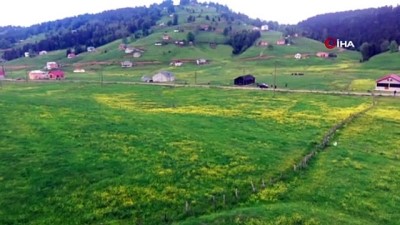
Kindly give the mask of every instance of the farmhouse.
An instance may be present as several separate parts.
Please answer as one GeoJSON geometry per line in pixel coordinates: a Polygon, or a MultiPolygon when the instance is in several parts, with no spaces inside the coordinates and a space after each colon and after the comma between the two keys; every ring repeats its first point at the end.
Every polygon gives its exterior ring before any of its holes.
{"type": "Polygon", "coordinates": [[[390,74],[381,78],[376,81],[376,86],[375,90],[384,91],[400,91],[400,76],[396,74],[390,74]]]}
{"type": "Polygon", "coordinates": [[[125,54],[132,54],[134,52],[134,48],[130,47],[126,47],[128,48],[125,48],[125,54]]]}
{"type": "Polygon", "coordinates": [[[176,61],[174,61],[170,63],[171,66],[180,67],[183,65],[183,62],[178,60],[176,61]]]}
{"type": "Polygon", "coordinates": [[[55,62],[47,62],[46,65],[46,69],[49,70],[55,69],[59,68],[59,65],[55,62]]]}
{"type": "Polygon", "coordinates": [[[202,24],[204,25],[200,25],[199,28],[200,31],[209,31],[210,29],[210,25],[202,24]]]}
{"type": "Polygon", "coordinates": [[[24,55],[24,57],[29,58],[30,57],[30,53],[29,52],[25,52],[24,55]]]}
{"type": "Polygon", "coordinates": [[[282,40],[279,40],[275,43],[278,45],[285,45],[286,41],[285,43],[285,40],[281,39],[282,40]]]}
{"type": "Polygon", "coordinates": [[[157,42],[156,41],[155,46],[162,46],[164,44],[161,42],[157,42]]]}
{"type": "Polygon", "coordinates": [[[88,46],[90,47],[87,47],[87,52],[92,52],[96,51],[96,48],[92,46],[88,46]]]}
{"type": "Polygon", "coordinates": [[[266,41],[261,41],[257,44],[260,46],[268,46],[268,42],[266,41]]]}
{"type": "Polygon", "coordinates": [[[32,70],[34,71],[30,71],[28,75],[29,75],[29,79],[32,80],[37,80],[48,79],[48,73],[44,72],[46,71],[36,70],[32,70]]]}
{"type": "Polygon", "coordinates": [[[118,48],[120,51],[124,51],[127,47],[127,45],[125,44],[120,44],[118,48]]]}
{"type": "Polygon", "coordinates": [[[48,73],[48,78],[51,79],[58,79],[56,80],[64,79],[65,77],[65,75],[63,71],[59,70],[53,70],[49,72],[48,73]]]}
{"type": "Polygon", "coordinates": [[[261,31],[268,31],[269,30],[269,26],[267,25],[262,25],[261,27],[261,31]]]}
{"type": "Polygon", "coordinates": [[[322,58],[328,58],[329,57],[329,53],[325,52],[320,52],[316,53],[316,56],[322,58]]]}
{"type": "Polygon", "coordinates": [[[209,62],[205,59],[198,59],[197,61],[196,59],[196,64],[199,65],[203,65],[208,63],[209,62]]]}
{"type": "Polygon", "coordinates": [[[156,82],[160,83],[171,82],[175,81],[175,76],[170,72],[164,71],[162,71],[156,74],[152,77],[152,82],[156,82]]]}
{"type": "Polygon", "coordinates": [[[134,64],[130,61],[123,61],[125,62],[121,62],[121,67],[124,68],[131,68],[133,65],[134,64]]]}
{"type": "Polygon", "coordinates": [[[69,53],[67,56],[68,59],[72,59],[76,57],[76,54],[74,53],[69,53]]]}
{"type": "Polygon", "coordinates": [[[171,38],[169,35],[165,34],[164,34],[162,38],[164,40],[170,40],[171,38]]]}
{"type": "Polygon", "coordinates": [[[39,54],[41,56],[49,54],[46,52],[48,51],[40,51],[39,54]]]}
{"type": "Polygon", "coordinates": [[[255,77],[252,75],[249,74],[247,75],[240,76],[234,79],[234,84],[237,85],[245,85],[254,84],[255,82],[255,77]]]}

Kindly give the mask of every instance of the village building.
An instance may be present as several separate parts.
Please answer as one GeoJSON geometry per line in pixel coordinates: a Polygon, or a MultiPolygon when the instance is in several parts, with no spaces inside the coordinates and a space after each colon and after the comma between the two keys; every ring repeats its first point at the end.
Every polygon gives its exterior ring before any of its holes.
{"type": "Polygon", "coordinates": [[[121,67],[124,68],[129,68],[133,67],[133,63],[130,61],[123,61],[125,62],[121,62],[121,67]]]}
{"type": "Polygon", "coordinates": [[[152,77],[152,82],[160,83],[171,82],[175,81],[175,76],[170,72],[166,71],[162,71],[156,74],[152,77]]]}
{"type": "Polygon", "coordinates": [[[303,56],[299,53],[295,54],[294,58],[297,59],[301,59],[302,57],[303,56]]]}
{"type": "Polygon", "coordinates": [[[325,52],[317,52],[316,55],[317,57],[324,58],[328,58],[329,57],[329,53],[325,52]]]}
{"type": "Polygon", "coordinates": [[[49,52],[42,50],[44,51],[40,51],[39,54],[41,56],[49,54],[47,53],[49,52]]]}
{"type": "Polygon", "coordinates": [[[249,74],[245,75],[243,75],[238,77],[234,79],[234,84],[237,85],[241,85],[239,86],[254,84],[255,82],[255,77],[253,75],[249,74]]]}
{"type": "Polygon", "coordinates": [[[171,39],[171,37],[169,35],[165,34],[164,34],[162,38],[163,40],[167,41],[171,39]]]}
{"type": "Polygon", "coordinates": [[[180,67],[183,65],[183,62],[178,60],[176,61],[174,61],[170,63],[171,66],[180,67]]]}
{"type": "Polygon", "coordinates": [[[285,43],[285,40],[281,39],[282,40],[279,40],[275,43],[278,45],[285,45],[286,41],[285,43]]]}
{"type": "Polygon", "coordinates": [[[124,51],[125,51],[125,54],[132,54],[134,52],[134,48],[130,47],[126,47],[124,51]]]}
{"type": "Polygon", "coordinates": [[[268,31],[269,30],[269,26],[267,25],[262,25],[261,27],[261,31],[268,31]]]}
{"type": "Polygon", "coordinates": [[[48,73],[44,71],[40,70],[32,70],[34,71],[30,71],[28,75],[30,80],[39,80],[48,79],[48,73]]]}
{"type": "Polygon", "coordinates": [[[137,51],[133,53],[133,57],[136,58],[140,58],[142,55],[142,53],[137,51]]]}
{"type": "Polygon", "coordinates": [[[259,41],[258,45],[261,46],[268,46],[268,42],[266,41],[259,41]]]}
{"type": "Polygon", "coordinates": [[[30,53],[29,52],[25,52],[24,55],[24,57],[29,58],[30,57],[30,53]]]}
{"type": "Polygon", "coordinates": [[[87,52],[95,52],[96,50],[96,48],[92,46],[88,46],[90,47],[87,47],[87,52]]]}
{"type": "Polygon", "coordinates": [[[203,65],[208,63],[209,62],[205,59],[197,59],[196,62],[197,65],[203,65]]]}
{"type": "Polygon", "coordinates": [[[375,90],[382,91],[393,91],[400,92],[400,75],[394,74],[390,74],[381,78],[376,81],[376,86],[375,90]]]}
{"type": "Polygon", "coordinates": [[[54,62],[47,62],[46,65],[46,69],[49,70],[58,69],[59,67],[58,63],[54,62]]]}
{"type": "Polygon", "coordinates": [[[65,79],[65,75],[63,71],[59,70],[51,70],[53,71],[49,71],[48,74],[48,79],[54,79],[56,80],[65,79]]]}
{"type": "Polygon", "coordinates": [[[68,59],[72,59],[76,57],[76,54],[74,53],[69,53],[67,56],[68,59]]]}

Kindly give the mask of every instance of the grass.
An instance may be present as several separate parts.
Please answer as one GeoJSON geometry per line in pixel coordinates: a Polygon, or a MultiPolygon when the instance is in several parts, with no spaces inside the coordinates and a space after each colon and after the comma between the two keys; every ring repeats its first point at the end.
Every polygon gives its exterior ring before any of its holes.
{"type": "Polygon", "coordinates": [[[130,224],[144,221],[148,224],[160,224],[166,214],[169,222],[179,221],[189,216],[214,212],[215,208],[229,208],[247,200],[250,195],[252,181],[258,188],[262,179],[266,180],[289,168],[317,142],[328,128],[341,119],[367,106],[369,100],[365,98],[302,94],[280,94],[273,97],[272,92],[158,87],[151,86],[95,85],[60,83],[47,84],[29,83],[14,84],[4,83],[0,92],[0,120],[3,124],[0,128],[0,157],[4,159],[0,163],[0,223],[5,224],[27,223],[32,224],[130,224]],[[239,200],[235,199],[232,191],[239,188],[239,200]],[[215,195],[219,200],[214,206],[209,200],[215,195]],[[223,193],[226,197],[226,206],[220,203],[223,193]],[[185,201],[190,204],[190,211],[185,213],[185,201]]]}
{"type": "Polygon", "coordinates": [[[396,138],[399,134],[400,117],[397,112],[400,108],[397,99],[379,99],[378,106],[350,124],[338,133],[333,141],[338,142],[337,146],[331,146],[324,152],[320,154],[312,164],[308,171],[303,172],[290,182],[282,183],[272,188],[268,193],[275,193],[276,198],[272,198],[256,203],[248,203],[249,207],[245,207],[206,216],[199,219],[188,220],[179,224],[191,225],[198,224],[243,224],[250,225],[291,224],[397,224],[400,218],[398,213],[399,207],[397,203],[400,198],[397,190],[400,186],[399,179],[400,152],[398,148],[399,142],[396,138]]]}

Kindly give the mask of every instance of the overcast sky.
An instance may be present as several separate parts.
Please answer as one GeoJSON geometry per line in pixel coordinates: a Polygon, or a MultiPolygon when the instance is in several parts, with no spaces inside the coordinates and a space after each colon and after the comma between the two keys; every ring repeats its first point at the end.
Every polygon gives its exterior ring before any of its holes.
{"type": "MultiPolygon", "coordinates": [[[[87,13],[95,13],[111,9],[148,5],[162,2],[162,0],[61,0],[2,0],[0,18],[0,26],[13,25],[27,26],[39,23],[87,13]]],[[[387,5],[391,5],[395,6],[400,5],[400,0],[350,0],[346,1],[340,0],[335,1],[319,0],[278,0],[274,1],[252,0],[212,0],[215,2],[226,5],[237,12],[241,12],[248,15],[253,18],[258,18],[276,21],[287,24],[295,24],[310,17],[323,13],[383,6],[387,5]]],[[[177,4],[180,0],[174,0],[177,4]]],[[[205,1],[199,0],[200,3],[205,1]]]]}

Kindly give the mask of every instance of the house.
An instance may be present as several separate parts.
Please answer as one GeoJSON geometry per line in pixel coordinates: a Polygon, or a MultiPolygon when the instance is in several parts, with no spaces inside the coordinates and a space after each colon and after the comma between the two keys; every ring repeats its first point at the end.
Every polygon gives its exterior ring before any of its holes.
{"type": "Polygon", "coordinates": [[[30,57],[30,53],[29,52],[25,52],[24,55],[24,57],[29,58],[30,57]]]}
{"type": "Polygon", "coordinates": [[[261,41],[257,44],[260,46],[268,46],[268,42],[266,41],[261,41]]]}
{"type": "Polygon", "coordinates": [[[129,61],[123,61],[125,62],[121,62],[121,67],[124,68],[129,68],[133,67],[133,63],[129,61]]]}
{"type": "Polygon", "coordinates": [[[376,86],[375,90],[382,91],[400,91],[400,75],[394,74],[390,74],[381,78],[376,81],[376,86]]]}
{"type": "Polygon", "coordinates": [[[40,51],[39,54],[41,56],[49,54],[47,53],[49,52],[42,50],[44,51],[40,51]]]}
{"type": "Polygon", "coordinates": [[[260,31],[260,28],[258,27],[253,27],[252,30],[255,31],[260,31]]]}
{"type": "Polygon", "coordinates": [[[171,38],[169,35],[165,34],[164,34],[162,38],[164,40],[170,40],[171,38]]]}
{"type": "Polygon", "coordinates": [[[269,26],[267,25],[262,25],[261,27],[261,31],[268,31],[269,30],[269,26]]]}
{"type": "Polygon", "coordinates": [[[210,30],[210,26],[208,25],[203,25],[205,24],[199,26],[199,30],[204,31],[209,31],[210,30]]]}
{"type": "Polygon", "coordinates": [[[299,53],[295,54],[294,58],[297,59],[301,59],[302,57],[303,56],[299,53]]]}
{"type": "Polygon", "coordinates": [[[234,84],[237,85],[245,85],[254,84],[255,82],[255,77],[252,75],[249,74],[247,75],[240,76],[234,79],[234,84]]]}
{"type": "Polygon", "coordinates": [[[4,79],[6,75],[5,70],[3,65],[1,68],[0,66],[0,79],[4,79]]]}
{"type": "Polygon", "coordinates": [[[133,53],[133,57],[136,58],[140,58],[142,55],[142,53],[137,51],[133,53]]]}
{"type": "Polygon", "coordinates": [[[174,61],[170,63],[171,66],[180,67],[183,65],[183,62],[178,60],[179,61],[174,61]]]}
{"type": "Polygon", "coordinates": [[[68,59],[72,59],[76,57],[76,54],[74,53],[69,53],[67,56],[68,59]]]}
{"type": "Polygon", "coordinates": [[[51,79],[57,79],[55,80],[65,79],[65,75],[63,71],[59,70],[51,70],[53,71],[49,71],[48,74],[48,78],[51,79]]]}
{"type": "Polygon", "coordinates": [[[96,48],[92,46],[88,46],[90,47],[87,47],[87,52],[92,52],[96,51],[96,48]]]}
{"type": "Polygon", "coordinates": [[[324,58],[328,58],[329,57],[329,53],[325,52],[317,52],[316,55],[317,57],[324,58]]]}
{"type": "Polygon", "coordinates": [[[58,69],[59,67],[59,65],[55,62],[47,62],[46,64],[46,68],[47,70],[58,69]]]}
{"type": "Polygon", "coordinates": [[[77,68],[72,71],[75,73],[85,73],[85,69],[77,68]]]}
{"type": "Polygon", "coordinates": [[[48,73],[44,71],[38,70],[32,70],[34,71],[30,71],[28,75],[30,80],[39,80],[48,79],[48,73]]]}
{"type": "Polygon", "coordinates": [[[282,40],[279,40],[275,43],[278,45],[285,45],[286,41],[285,43],[285,40],[281,39],[282,40]]]}
{"type": "Polygon", "coordinates": [[[162,71],[156,74],[152,77],[152,82],[157,82],[162,83],[167,82],[171,82],[175,81],[175,76],[171,73],[166,71],[162,71]]]}
{"type": "Polygon", "coordinates": [[[125,44],[120,44],[118,48],[120,51],[124,51],[127,47],[127,45],[125,44]]]}
{"type": "Polygon", "coordinates": [[[197,59],[196,62],[197,65],[203,65],[208,63],[209,62],[205,59],[197,59]]]}
{"type": "Polygon", "coordinates": [[[125,50],[125,54],[132,54],[133,53],[135,49],[131,47],[126,47],[125,50]]]}
{"type": "Polygon", "coordinates": [[[176,29],[172,32],[177,33],[181,32],[180,31],[179,29],[176,29]]]}
{"type": "Polygon", "coordinates": [[[161,42],[157,42],[156,41],[155,46],[162,46],[164,44],[161,42]]]}

